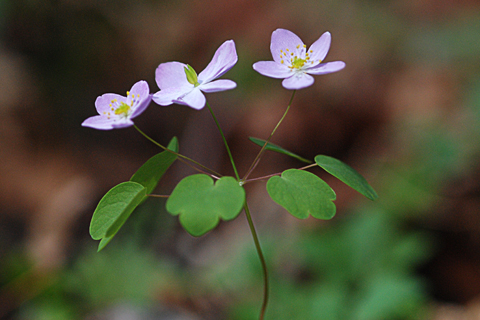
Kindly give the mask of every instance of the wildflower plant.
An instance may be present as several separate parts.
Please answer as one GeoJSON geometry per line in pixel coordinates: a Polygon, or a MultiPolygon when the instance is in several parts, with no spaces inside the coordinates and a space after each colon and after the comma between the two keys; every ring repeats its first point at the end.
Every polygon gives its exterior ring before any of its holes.
{"type": "Polygon", "coordinates": [[[179,62],[160,63],[155,73],[155,79],[160,91],[150,94],[146,81],[137,82],[125,97],[114,94],[106,94],[98,97],[95,104],[99,115],[87,119],[81,125],[101,130],[117,129],[132,126],[142,135],[163,150],[145,162],[133,175],[130,180],[119,184],[106,193],[95,210],[90,225],[90,234],[93,239],[100,240],[98,251],[102,250],[112,239],[127,220],[133,211],[149,197],[167,197],[166,209],[170,214],[179,216],[179,222],[188,233],[199,238],[216,227],[220,220],[233,220],[243,211],[246,216],[263,270],[264,282],[263,300],[258,319],[264,319],[269,297],[269,283],[267,267],[248,204],[244,184],[267,179],[266,187],[270,198],[299,220],[312,216],[318,219],[331,219],[336,213],[334,202],[336,195],[326,182],[307,170],[317,165],[371,200],[375,200],[378,196],[373,189],[359,173],[345,163],[326,155],[318,155],[312,160],[306,159],[270,142],[275,132],[287,114],[297,90],[310,86],[314,81],[312,75],[321,75],[339,71],[346,66],[343,61],[323,62],[329,50],[331,39],[330,33],[326,32],[308,48],[293,32],[281,28],[273,32],[270,47],[274,61],[259,61],[252,67],[261,74],[269,77],[283,79],[282,85],[287,89],[293,90],[291,98],[283,115],[266,140],[250,137],[251,142],[262,147],[242,178],[237,169],[227,141],[213,110],[203,94],[233,89],[237,86],[233,80],[218,79],[230,70],[238,60],[234,40],[228,40],[219,47],[207,67],[198,75],[190,65],[179,62]],[[174,136],[166,147],[151,138],[133,123],[133,119],[144,111],[151,100],[162,106],[177,104],[185,105],[197,110],[207,107],[213,118],[222,138],[234,172],[234,176],[225,176],[202,164],[179,153],[179,142],[174,136]],[[307,164],[299,169],[290,169],[259,178],[249,179],[265,151],[277,152],[294,158],[307,164]],[[154,195],[154,190],[167,169],[178,160],[195,169],[198,173],[186,177],[180,180],[170,195],[154,195]]]}

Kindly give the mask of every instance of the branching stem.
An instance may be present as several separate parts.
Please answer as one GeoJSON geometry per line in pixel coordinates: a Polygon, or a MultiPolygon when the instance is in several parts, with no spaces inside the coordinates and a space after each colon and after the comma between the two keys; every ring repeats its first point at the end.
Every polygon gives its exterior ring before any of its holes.
{"type": "Polygon", "coordinates": [[[266,141],[261,149],[252,163],[252,164],[246,174],[242,180],[243,181],[247,180],[249,175],[251,174],[258,164],[264,151],[266,147],[270,141],[273,135],[276,131],[279,126],[283,121],[289,110],[296,92],[296,90],[294,90],[291,97],[288,105],[287,108],[282,117],[277,124],[266,141]]]}
{"type": "Polygon", "coordinates": [[[220,133],[225,146],[230,160],[236,177],[239,182],[240,180],[240,178],[232,155],[225,136],[217,119],[211,107],[207,101],[206,104],[211,114],[220,133]]]}
{"type": "MultiPolygon", "coordinates": [[[[246,201],[245,201],[244,205],[244,209],[249,226],[254,242],[262,267],[264,279],[264,293],[262,305],[260,313],[259,320],[263,320],[266,309],[268,303],[269,293],[269,287],[268,272],[265,259],[258,238],[253,221],[251,217],[250,211],[246,201]]],[[[226,139],[224,134],[216,117],[211,107],[207,102],[207,106],[210,111],[215,122],[221,135],[237,179],[240,183],[241,181],[232,155],[226,139]]]]}
{"type": "MultiPolygon", "coordinates": [[[[281,174],[281,172],[277,172],[279,173],[276,173],[260,177],[249,179],[244,181],[244,184],[246,184],[250,182],[255,181],[265,180],[274,176],[282,175],[281,174]]],[[[319,166],[315,163],[313,164],[311,164],[304,167],[299,168],[296,170],[305,170],[312,167],[317,166],[319,166]]]]}

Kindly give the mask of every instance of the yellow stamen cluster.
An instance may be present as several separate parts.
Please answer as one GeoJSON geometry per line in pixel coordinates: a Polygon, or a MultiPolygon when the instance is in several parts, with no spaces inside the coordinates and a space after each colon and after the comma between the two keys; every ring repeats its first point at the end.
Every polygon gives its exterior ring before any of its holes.
{"type": "MultiPolygon", "coordinates": [[[[280,58],[282,59],[279,63],[283,64],[287,61],[289,65],[288,67],[293,70],[294,69],[299,69],[303,67],[307,63],[314,64],[314,60],[311,60],[310,56],[313,52],[313,49],[306,52],[306,45],[298,44],[296,47],[297,54],[290,51],[287,47],[284,52],[284,50],[280,49],[280,58]],[[302,58],[304,52],[305,58],[302,58]]],[[[321,63],[321,60],[318,61],[321,63]]]]}
{"type": "Polygon", "coordinates": [[[135,102],[139,100],[140,99],[140,95],[138,94],[136,95],[127,91],[127,103],[129,100],[130,104],[130,105],[124,102],[120,102],[116,99],[111,100],[110,105],[109,103],[110,111],[104,111],[102,115],[106,115],[108,119],[110,119],[112,115],[112,113],[118,116],[120,116],[127,117],[129,114],[135,102]]]}

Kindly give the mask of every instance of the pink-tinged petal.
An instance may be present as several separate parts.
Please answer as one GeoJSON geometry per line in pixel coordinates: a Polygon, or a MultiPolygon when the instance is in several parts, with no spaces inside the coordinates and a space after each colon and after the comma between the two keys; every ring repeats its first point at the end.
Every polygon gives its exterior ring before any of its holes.
{"type": "Polygon", "coordinates": [[[303,73],[298,73],[289,78],[284,79],[282,82],[283,87],[290,90],[295,90],[305,88],[312,85],[314,82],[314,78],[311,76],[307,74],[303,73]]]}
{"type": "Polygon", "coordinates": [[[98,115],[96,116],[90,117],[85,120],[81,125],[84,127],[88,127],[100,130],[109,130],[113,129],[113,121],[105,116],[102,116],[98,115]]]}
{"type": "Polygon", "coordinates": [[[120,120],[113,123],[112,122],[112,127],[115,129],[125,128],[134,125],[133,121],[129,120],[131,119],[124,118],[120,120]]]}
{"type": "Polygon", "coordinates": [[[134,103],[132,107],[133,111],[130,118],[134,118],[141,114],[148,106],[151,102],[152,96],[149,91],[149,87],[147,82],[142,80],[134,84],[130,90],[130,94],[127,98],[128,102],[126,103],[130,105],[132,98],[134,99],[134,103]]]}
{"type": "Polygon", "coordinates": [[[289,55],[292,53],[300,57],[300,52],[303,47],[304,43],[297,35],[292,32],[288,30],[282,29],[277,29],[272,33],[271,40],[271,44],[270,48],[274,61],[280,64],[282,60],[287,59],[281,57],[283,52],[289,55]],[[290,49],[287,53],[286,49],[290,49]],[[296,47],[299,46],[299,48],[296,47]]]}
{"type": "Polygon", "coordinates": [[[285,65],[278,63],[274,61],[261,61],[253,64],[253,69],[263,75],[269,77],[283,79],[281,78],[286,78],[292,76],[293,72],[292,70],[285,65]]]}
{"type": "Polygon", "coordinates": [[[135,108],[134,109],[130,117],[130,118],[134,118],[138,116],[146,110],[146,109],[149,105],[151,101],[153,96],[152,94],[148,94],[147,97],[142,100],[137,104],[139,105],[134,105],[135,108]]]}
{"type": "Polygon", "coordinates": [[[202,92],[197,88],[195,88],[187,94],[176,100],[173,102],[176,103],[183,104],[195,109],[199,110],[203,108],[205,106],[206,100],[206,99],[202,92]]]}
{"type": "Polygon", "coordinates": [[[234,89],[237,85],[234,81],[225,79],[220,79],[222,80],[216,80],[199,86],[198,88],[202,91],[207,93],[216,92],[234,89]]]}
{"type": "Polygon", "coordinates": [[[207,83],[223,75],[228,71],[234,66],[238,59],[237,52],[236,54],[235,44],[233,40],[228,40],[221,45],[216,51],[212,60],[202,72],[198,75],[198,79],[200,83],[207,83]]]}
{"type": "Polygon", "coordinates": [[[189,88],[181,87],[183,88],[178,88],[176,87],[163,89],[153,95],[152,100],[156,103],[162,106],[167,106],[172,104],[182,96],[192,90],[194,86],[191,83],[189,88]]]}
{"type": "Polygon", "coordinates": [[[112,101],[116,99],[119,103],[124,102],[126,102],[126,97],[116,94],[111,93],[103,94],[104,95],[97,97],[97,98],[95,102],[95,106],[98,113],[101,114],[104,112],[112,112],[110,104],[112,104],[112,101]]]}
{"type": "Polygon", "coordinates": [[[308,51],[310,58],[311,61],[314,61],[314,65],[316,65],[320,63],[320,62],[324,60],[329,50],[331,42],[331,35],[329,32],[325,32],[319,39],[312,44],[308,51]]]}
{"type": "Polygon", "coordinates": [[[320,75],[327,74],[335,72],[342,70],[345,66],[346,64],[342,61],[336,61],[332,62],[329,62],[318,65],[316,67],[305,70],[307,73],[315,75],[320,75]]]}
{"type": "Polygon", "coordinates": [[[181,87],[191,85],[187,80],[186,74],[184,68],[188,65],[178,62],[166,62],[168,63],[163,63],[158,66],[155,72],[155,79],[158,86],[161,90],[174,87],[181,87]]]}
{"type": "Polygon", "coordinates": [[[139,81],[133,85],[130,91],[130,93],[136,96],[138,95],[140,99],[145,99],[149,97],[150,92],[148,84],[146,81],[140,80],[142,81],[139,81]]]}

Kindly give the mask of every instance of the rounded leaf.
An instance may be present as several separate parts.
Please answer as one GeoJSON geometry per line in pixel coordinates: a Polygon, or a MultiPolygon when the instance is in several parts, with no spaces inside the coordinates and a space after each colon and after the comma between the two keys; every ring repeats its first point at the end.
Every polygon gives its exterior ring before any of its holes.
{"type": "Polygon", "coordinates": [[[295,169],[290,169],[283,172],[281,176],[275,176],[269,179],[267,183],[267,190],[272,200],[286,209],[289,213],[298,218],[305,219],[311,215],[318,219],[331,219],[335,214],[336,208],[333,202],[336,198],[335,192],[329,187],[327,183],[315,175],[306,171],[295,169]]]}
{"type": "Polygon", "coordinates": [[[179,215],[180,222],[187,232],[194,236],[200,236],[216,227],[220,219],[229,220],[236,218],[241,211],[245,201],[245,189],[232,177],[221,177],[215,184],[213,180],[210,176],[203,174],[195,174],[187,177],[180,181],[173,191],[167,201],[166,206],[167,211],[174,215],[179,215]]]}

